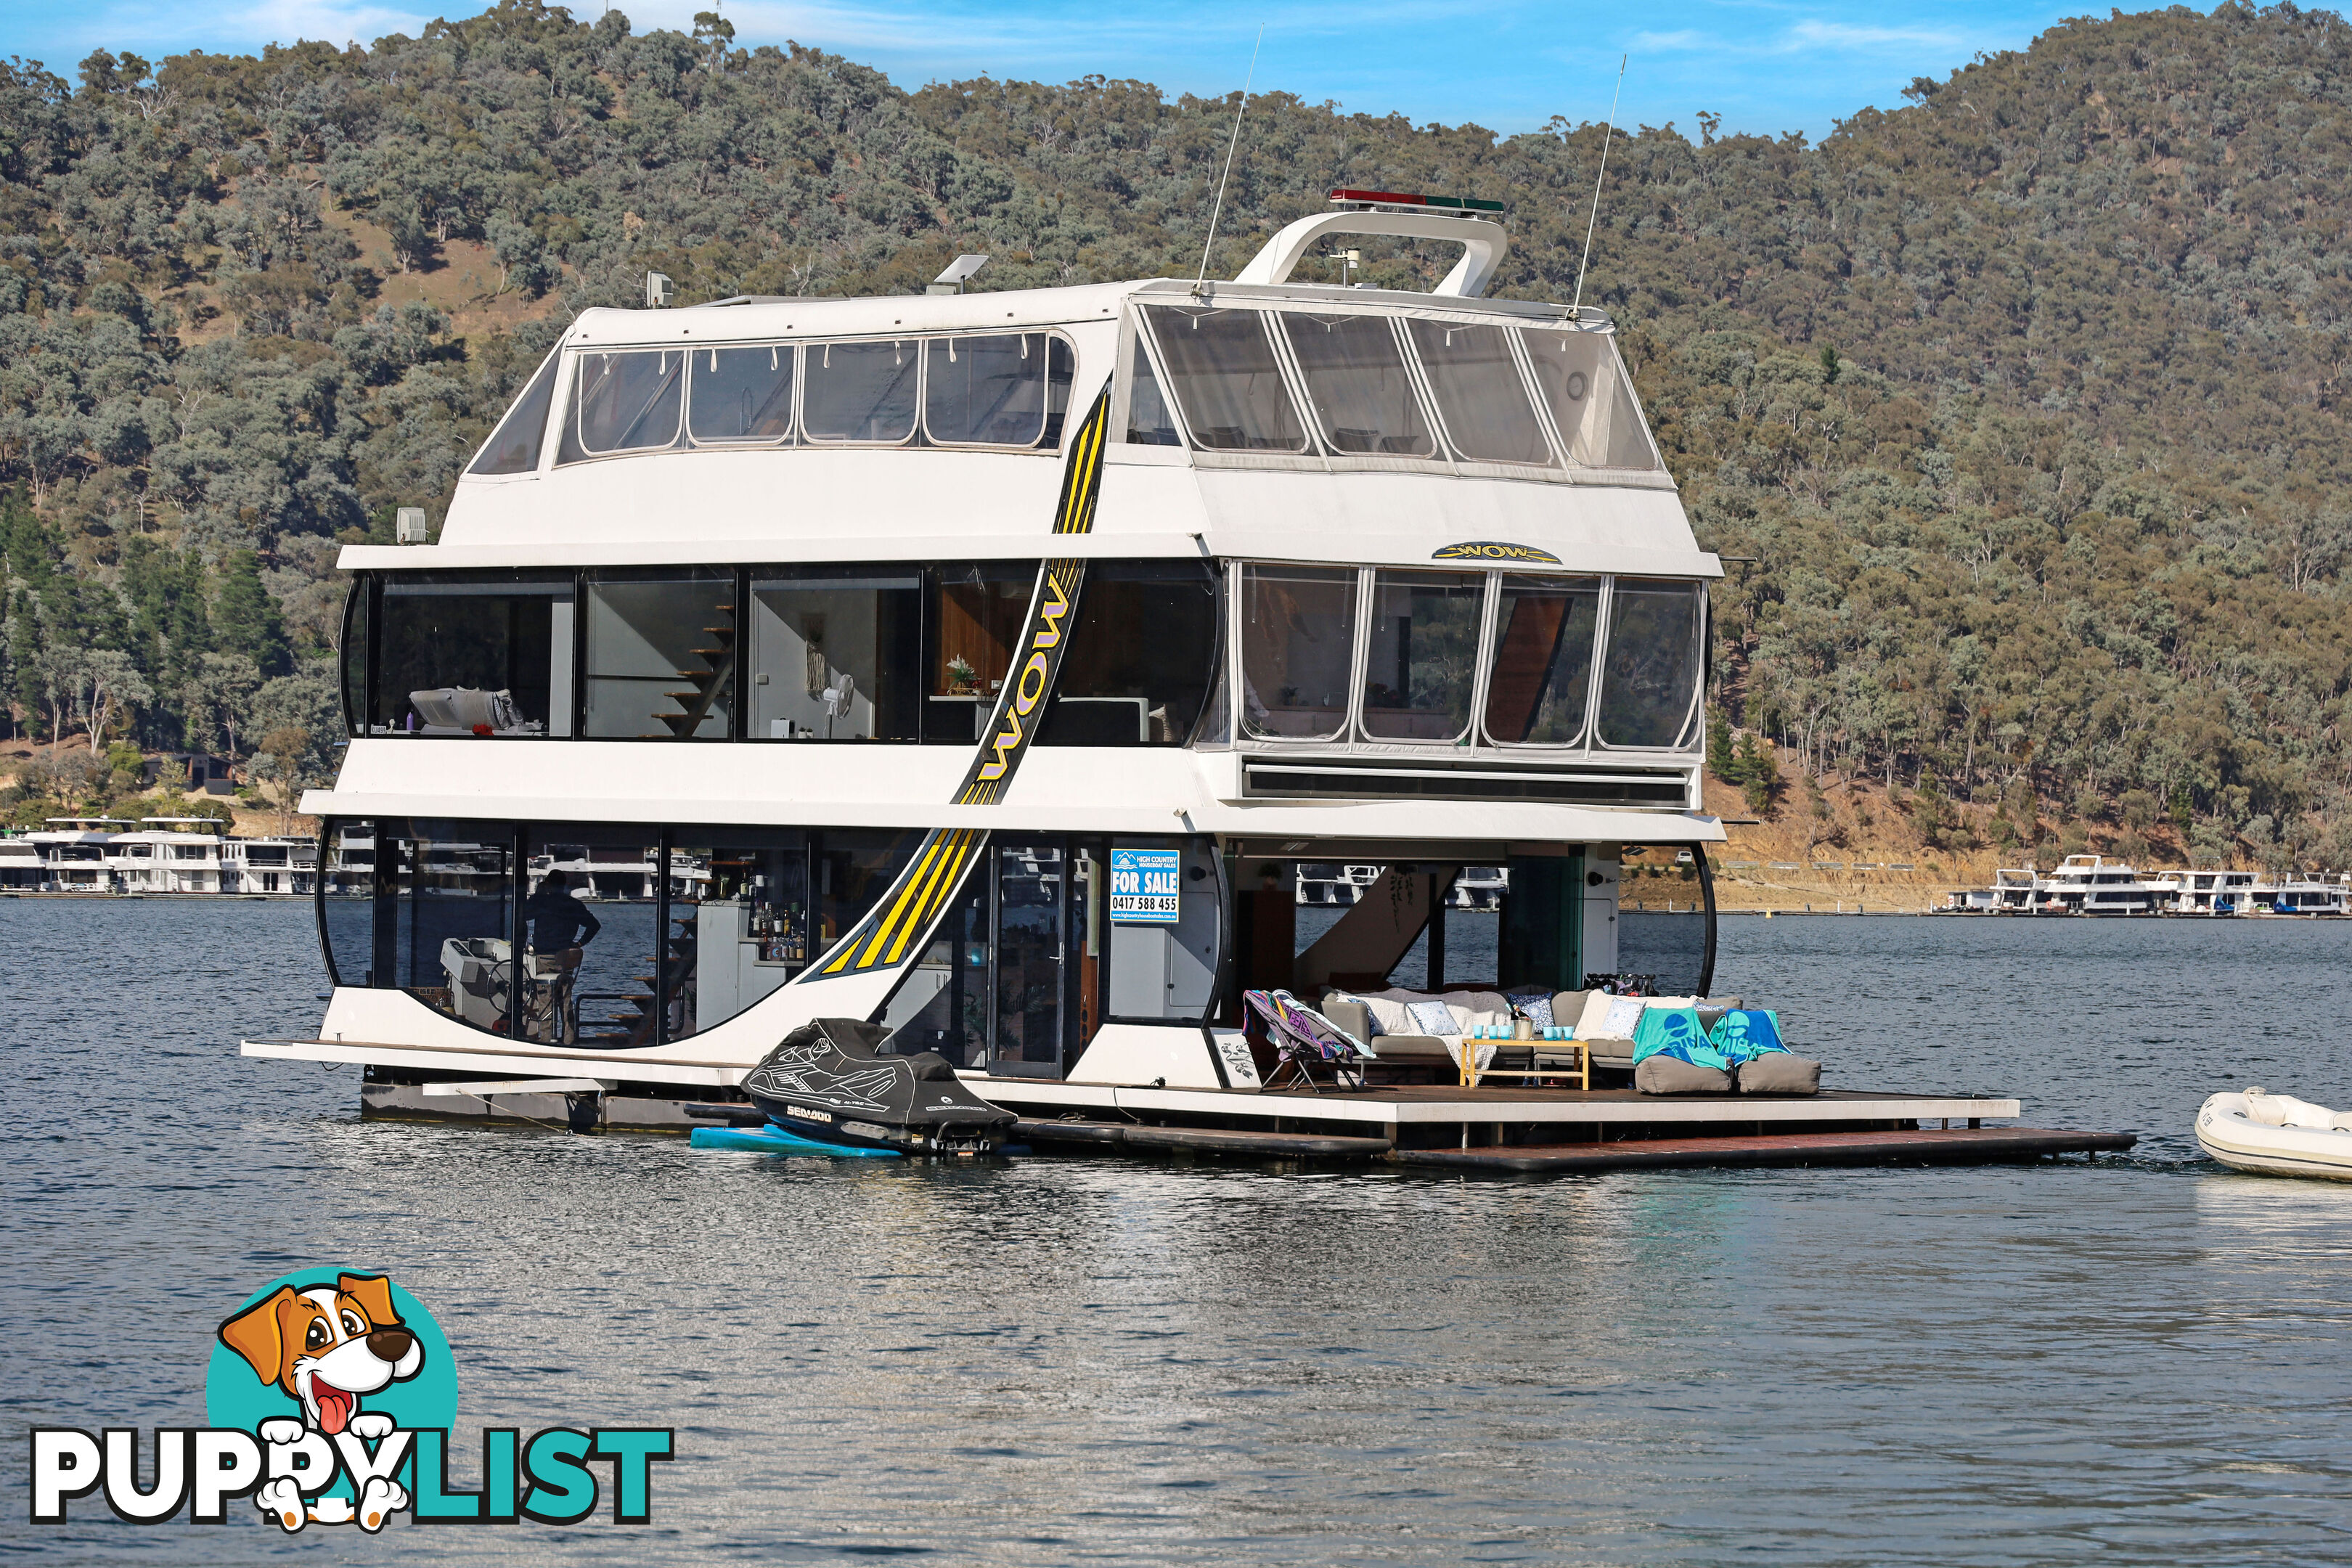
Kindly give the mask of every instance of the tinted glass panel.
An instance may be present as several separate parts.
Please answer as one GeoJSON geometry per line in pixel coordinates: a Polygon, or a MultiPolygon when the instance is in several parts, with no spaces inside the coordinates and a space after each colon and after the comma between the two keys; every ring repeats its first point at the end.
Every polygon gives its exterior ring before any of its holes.
{"type": "Polygon", "coordinates": [[[511,831],[503,825],[469,823],[419,829],[392,844],[379,841],[379,873],[395,875],[397,983],[437,1011],[494,1034],[509,1034],[514,998],[510,913],[512,860],[511,831]]]}
{"type": "Polygon", "coordinates": [[[320,926],[331,979],[339,985],[369,986],[378,984],[379,966],[374,950],[375,917],[375,836],[372,823],[333,823],[325,837],[325,864],[321,868],[320,926]]]}
{"type": "Polygon", "coordinates": [[[566,434],[564,458],[669,447],[679,432],[686,354],[681,349],[583,353],[579,359],[572,413],[566,434]]]}
{"type": "Polygon", "coordinates": [[[1078,617],[1059,675],[1056,695],[1035,740],[1041,745],[1182,745],[1189,740],[1213,679],[1216,649],[1217,584],[1208,563],[1097,563],[1089,569],[1080,596],[1078,617]]]}
{"type": "Polygon", "coordinates": [[[1345,728],[1353,647],[1358,574],[1352,569],[1265,566],[1244,568],[1242,617],[1243,674],[1242,720],[1248,733],[1270,738],[1326,739],[1337,737],[1345,728]]]}
{"type": "Polygon", "coordinates": [[[1434,456],[1435,443],[1406,368],[1391,321],[1371,315],[1327,317],[1288,313],[1280,316],[1327,443],[1337,452],[1418,457],[1434,456]]]}
{"type": "Polygon", "coordinates": [[[921,664],[922,580],[919,571],[852,567],[754,577],[751,586],[750,735],[754,739],[919,740],[924,670],[921,664]]]}
{"type": "Polygon", "coordinates": [[[768,345],[748,348],[696,350],[691,353],[688,427],[694,440],[705,443],[781,441],[790,435],[794,373],[794,350],[789,345],[768,345]]]}
{"type": "Polygon", "coordinates": [[[1485,717],[1486,738],[1501,743],[1572,744],[1583,738],[1599,602],[1599,584],[1592,580],[1507,576],[1501,582],[1497,622],[1485,717]]]}
{"type": "Polygon", "coordinates": [[[812,836],[796,830],[738,833],[680,829],[674,837],[665,994],[671,998],[667,1037],[673,1040],[718,1026],[773,993],[806,966],[813,955],[812,836]]]}
{"type": "Polygon", "coordinates": [[[366,577],[356,578],[347,595],[339,653],[340,688],[347,732],[355,735],[365,731],[366,721],[366,681],[372,583],[366,577]]]}
{"type": "Polygon", "coordinates": [[[1176,447],[1181,445],[1172,412],[1152,364],[1149,349],[1139,340],[1136,346],[1129,395],[1129,416],[1125,440],[1131,444],[1176,447]]]}
{"type": "Polygon", "coordinates": [[[1195,443],[1206,449],[1304,453],[1307,448],[1307,432],[1279,369],[1261,311],[1228,310],[1191,310],[1149,306],[1146,310],[1166,365],[1171,389],[1182,408],[1195,443]]]}
{"type": "Polygon", "coordinates": [[[813,440],[896,443],[911,437],[916,426],[919,342],[908,341],[809,345],[805,352],[803,421],[806,435],[813,440]]]}
{"type": "Polygon", "coordinates": [[[384,583],[378,606],[382,616],[370,733],[450,737],[478,735],[515,737],[570,734],[573,591],[570,579],[420,580],[394,576],[384,583]]]}
{"type": "Polygon", "coordinates": [[[938,569],[924,730],[926,741],[967,743],[980,739],[1011,664],[1011,654],[1021,635],[1036,578],[1036,566],[1030,563],[992,563],[938,569]]]}
{"type": "Polygon", "coordinates": [[[880,1022],[894,1031],[882,1049],[901,1056],[934,1051],[959,1067],[981,1069],[986,1065],[991,1019],[991,973],[993,947],[993,881],[984,855],[967,877],[965,887],[934,930],[930,943],[899,985],[880,1022]]]}
{"type": "Polygon", "coordinates": [[[931,441],[952,445],[1035,446],[1045,437],[1050,340],[1041,332],[931,339],[925,345],[925,429],[931,441]]]}
{"type": "Polygon", "coordinates": [[[733,574],[713,572],[662,578],[595,581],[587,589],[584,733],[591,738],[726,739],[730,731],[736,647],[733,574]]]}
{"type": "Polygon", "coordinates": [[[1658,466],[1611,337],[1599,333],[1527,329],[1524,333],[1537,383],[1569,447],[1570,461],[1582,466],[1644,469],[1658,466]]]}
{"type": "Polygon", "coordinates": [[[1668,747],[1687,744],[1696,725],[1696,705],[1702,668],[1702,599],[1690,584],[1617,580],[1611,606],[1608,651],[1603,669],[1599,720],[1599,738],[1613,746],[1668,747]]]}
{"type": "Polygon", "coordinates": [[[1551,465],[1555,461],[1502,327],[1414,320],[1410,328],[1415,349],[1428,375],[1441,416],[1456,454],[1465,460],[1551,465]]]}
{"type": "Polygon", "coordinates": [[[988,1063],[992,1075],[1059,1077],[1065,1027],[1063,957],[1070,892],[1067,862],[1057,840],[999,845],[996,857],[997,911],[994,1036],[988,1063]]]}
{"type": "Polygon", "coordinates": [[[475,475],[499,475],[526,472],[537,469],[560,362],[560,353],[551,353],[539,369],[467,470],[475,475]]]}
{"type": "Polygon", "coordinates": [[[1483,576],[1381,572],[1375,574],[1364,691],[1363,727],[1374,738],[1450,742],[1466,733],[1473,695],[1485,584],[1483,576]]]}

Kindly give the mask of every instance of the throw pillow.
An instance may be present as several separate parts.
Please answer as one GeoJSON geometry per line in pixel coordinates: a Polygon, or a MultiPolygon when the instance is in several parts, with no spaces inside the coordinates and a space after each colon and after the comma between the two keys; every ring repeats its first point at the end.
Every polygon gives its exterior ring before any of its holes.
{"type": "Polygon", "coordinates": [[[1456,1035],[1461,1031],[1454,1014],[1444,1002],[1433,999],[1424,999],[1405,1004],[1406,1011],[1418,1032],[1425,1036],[1443,1037],[1456,1035]]]}
{"type": "Polygon", "coordinates": [[[1327,993],[1324,1001],[1326,1007],[1332,1003],[1354,1003],[1365,1008],[1367,1033],[1375,1038],[1385,1032],[1379,1010],[1370,998],[1335,989],[1327,993]]]}
{"type": "Polygon", "coordinates": [[[1551,996],[1548,992],[1506,994],[1508,999],[1516,1007],[1520,1015],[1525,1016],[1538,1029],[1554,1027],[1554,1016],[1551,1005],[1551,996]]]}

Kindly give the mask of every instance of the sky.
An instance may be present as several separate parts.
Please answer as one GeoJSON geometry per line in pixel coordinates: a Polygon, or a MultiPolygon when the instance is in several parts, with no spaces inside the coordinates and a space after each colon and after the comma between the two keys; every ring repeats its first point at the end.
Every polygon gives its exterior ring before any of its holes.
{"type": "MultiPolygon", "coordinates": [[[[1696,129],[1698,110],[1720,114],[1727,131],[1821,136],[1861,107],[1901,108],[1901,90],[1921,74],[1941,78],[1979,53],[2022,47],[2057,19],[2084,8],[2021,0],[1866,4],[1860,0],[1655,0],[1632,6],[1521,0],[1199,3],[1119,10],[1093,0],[783,3],[780,0],[716,0],[743,47],[793,40],[883,69],[900,87],[980,76],[1064,81],[1090,74],[1150,80],[1172,93],[1230,94],[1249,77],[1255,47],[1255,85],[1376,115],[1400,111],[1417,123],[1473,121],[1505,133],[1538,128],[1556,115],[1596,122],[1606,117],[1621,57],[1627,57],[1619,122],[1696,129]]],[[[414,34],[442,11],[403,0],[0,0],[0,55],[40,59],[70,80],[75,64],[99,47],[155,58],[192,48],[236,53],[303,38],[368,42],[393,32],[414,34]]],[[[638,0],[620,6],[636,30],[687,26],[715,0],[638,0]]],[[[596,15],[602,0],[578,0],[574,16],[596,15]]]]}

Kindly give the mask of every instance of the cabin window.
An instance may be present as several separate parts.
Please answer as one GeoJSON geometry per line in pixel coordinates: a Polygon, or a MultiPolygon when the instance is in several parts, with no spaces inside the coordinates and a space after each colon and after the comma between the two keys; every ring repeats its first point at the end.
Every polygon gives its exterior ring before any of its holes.
{"type": "Polygon", "coordinates": [[[1430,383],[1454,453],[1465,460],[1550,466],[1555,459],[1514,358],[1505,327],[1415,319],[1409,324],[1412,339],[1430,383]]]}
{"type": "Polygon", "coordinates": [[[688,431],[698,444],[777,443],[791,437],[796,349],[791,344],[771,344],[742,348],[712,348],[689,350],[688,431]]]}
{"type": "Polygon", "coordinates": [[[584,353],[579,356],[572,411],[560,459],[564,460],[671,447],[679,437],[687,351],[674,349],[584,353]]]}
{"type": "Polygon", "coordinates": [[[1012,654],[1024,629],[1028,606],[1036,583],[1037,563],[992,562],[937,568],[923,739],[935,742],[971,743],[982,738],[1012,664],[1012,654]]]}
{"type": "Polygon", "coordinates": [[[1600,597],[1599,580],[1507,575],[1501,579],[1484,721],[1486,739],[1500,744],[1573,745],[1584,739],[1600,597]]]}
{"type": "Polygon", "coordinates": [[[469,467],[468,474],[489,476],[530,472],[537,469],[562,355],[559,351],[547,357],[469,467]]]}
{"type": "Polygon", "coordinates": [[[1329,316],[1287,313],[1279,316],[1326,443],[1335,453],[1428,458],[1435,456],[1435,441],[1411,379],[1392,322],[1385,317],[1360,315],[1329,316]]]}
{"type": "Polygon", "coordinates": [[[928,440],[940,445],[1033,447],[1058,445],[1062,416],[1066,412],[1072,367],[1067,345],[1046,333],[1008,333],[929,339],[924,346],[924,427],[928,440]]]}
{"type": "Polygon", "coordinates": [[[1378,572],[1373,574],[1361,720],[1365,733],[1374,739],[1449,742],[1467,735],[1475,685],[1485,591],[1485,575],[1378,572]]]}
{"type": "Polygon", "coordinates": [[[1665,748],[1689,744],[1696,724],[1704,655],[1704,591],[1685,583],[1619,579],[1614,584],[1609,616],[1608,647],[1602,669],[1598,729],[1600,741],[1613,746],[1665,748]]]}
{"type": "Polygon", "coordinates": [[[1528,329],[1522,331],[1537,383],[1567,446],[1570,462],[1586,467],[1653,470],[1659,466],[1612,340],[1607,334],[1528,329]]]}
{"type": "Polygon", "coordinates": [[[1135,343],[1129,396],[1129,416],[1126,439],[1129,444],[1172,447],[1182,445],[1173,412],[1155,370],[1148,346],[1139,338],[1135,343]]]}
{"type": "Polygon", "coordinates": [[[1218,584],[1213,567],[1201,562],[1098,563],[1088,569],[1079,597],[1078,615],[1061,666],[1055,697],[1035,739],[1038,745],[1184,745],[1191,737],[1212,681],[1217,649],[1218,584]]]}
{"type": "Polygon", "coordinates": [[[1256,737],[1294,740],[1336,740],[1346,729],[1356,624],[1358,573],[1352,569],[1253,565],[1244,567],[1241,600],[1244,694],[1241,715],[1247,732],[1256,737]]]}
{"type": "Polygon", "coordinates": [[[919,568],[808,567],[753,576],[750,592],[751,640],[748,735],[758,740],[919,740],[922,702],[923,577],[919,568]]]}
{"type": "Polygon", "coordinates": [[[570,734],[573,587],[569,576],[484,574],[458,577],[397,574],[385,579],[375,608],[381,619],[368,734],[383,735],[536,737],[570,734]]]}
{"type": "Polygon", "coordinates": [[[909,340],[811,344],[806,348],[802,416],[806,437],[817,442],[899,444],[913,437],[917,421],[920,342],[909,340]]]}
{"type": "Polygon", "coordinates": [[[1307,432],[1281,372],[1262,311],[1146,307],[1144,311],[1166,363],[1171,390],[1182,408],[1195,445],[1208,450],[1304,453],[1309,449],[1307,432]]]}
{"type": "Polygon", "coordinates": [[[590,738],[726,740],[731,732],[736,644],[735,574],[707,570],[652,575],[595,574],[587,587],[583,733],[590,738]]]}

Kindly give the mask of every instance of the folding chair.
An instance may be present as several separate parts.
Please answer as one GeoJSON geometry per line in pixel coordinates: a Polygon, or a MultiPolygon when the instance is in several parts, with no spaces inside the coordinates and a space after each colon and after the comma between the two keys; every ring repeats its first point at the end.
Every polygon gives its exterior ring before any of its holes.
{"type": "Polygon", "coordinates": [[[1318,1064],[1330,1068],[1334,1087],[1360,1087],[1367,1053],[1361,1044],[1323,1015],[1300,1002],[1286,990],[1244,992],[1244,1004],[1262,1019],[1280,1061],[1264,1088],[1276,1088],[1286,1069],[1305,1082],[1312,1092],[1322,1092],[1313,1071],[1318,1064]]]}

